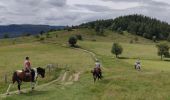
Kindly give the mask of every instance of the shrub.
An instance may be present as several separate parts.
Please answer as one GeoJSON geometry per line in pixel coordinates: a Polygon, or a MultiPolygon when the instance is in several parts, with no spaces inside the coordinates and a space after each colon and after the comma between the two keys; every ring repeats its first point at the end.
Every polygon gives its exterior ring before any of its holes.
{"type": "Polygon", "coordinates": [[[82,35],[78,34],[77,36],[76,34],[76,38],[79,40],[82,40],[82,35]]]}
{"type": "Polygon", "coordinates": [[[46,39],[44,37],[40,37],[40,41],[44,41],[46,39]]]}
{"type": "Polygon", "coordinates": [[[3,37],[5,38],[9,38],[9,34],[6,33],[6,35],[5,33],[3,37]]]}
{"type": "Polygon", "coordinates": [[[69,43],[71,47],[75,47],[75,45],[77,42],[77,38],[73,36],[71,36],[68,41],[68,43],[69,43]]]}

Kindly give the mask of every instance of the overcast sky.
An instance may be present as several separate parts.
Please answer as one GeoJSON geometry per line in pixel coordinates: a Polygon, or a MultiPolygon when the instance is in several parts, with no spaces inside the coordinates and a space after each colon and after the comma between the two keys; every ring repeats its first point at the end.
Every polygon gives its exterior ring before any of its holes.
{"type": "Polygon", "coordinates": [[[12,24],[39,24],[60,25],[74,25],[81,24],[81,23],[95,20],[99,19],[103,19],[114,18],[122,15],[135,14],[142,14],[144,15],[153,17],[161,20],[170,23],[170,0],[0,0],[0,23],[1,25],[12,24]]]}

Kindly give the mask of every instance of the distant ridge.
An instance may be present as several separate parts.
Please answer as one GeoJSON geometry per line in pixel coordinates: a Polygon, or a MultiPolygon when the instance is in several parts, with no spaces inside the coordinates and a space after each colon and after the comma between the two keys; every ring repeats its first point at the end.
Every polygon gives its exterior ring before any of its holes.
{"type": "Polygon", "coordinates": [[[5,34],[8,34],[10,38],[15,37],[21,36],[25,34],[35,35],[40,33],[42,31],[46,32],[52,30],[62,29],[66,26],[56,26],[44,25],[40,25],[24,24],[19,25],[15,24],[10,24],[12,25],[0,25],[0,38],[3,38],[5,34]]]}

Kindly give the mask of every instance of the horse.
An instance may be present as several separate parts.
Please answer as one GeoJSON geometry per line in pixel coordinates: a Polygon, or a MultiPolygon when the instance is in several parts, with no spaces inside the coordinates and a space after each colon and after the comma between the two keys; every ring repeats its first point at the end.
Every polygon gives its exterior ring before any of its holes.
{"type": "Polygon", "coordinates": [[[18,70],[14,71],[12,78],[12,83],[9,84],[6,94],[9,95],[9,91],[12,84],[13,85],[16,81],[18,85],[18,87],[19,95],[21,93],[20,88],[22,82],[31,82],[31,90],[33,90],[39,74],[43,79],[45,76],[45,69],[40,67],[37,68],[34,68],[31,70],[31,74],[27,73],[26,72],[22,70],[18,70]]]}
{"type": "Polygon", "coordinates": [[[135,69],[139,71],[141,70],[141,65],[139,64],[135,64],[135,69]]]}
{"type": "Polygon", "coordinates": [[[92,75],[93,73],[94,84],[96,81],[97,78],[98,80],[102,78],[102,73],[100,68],[94,68],[94,70],[91,70],[92,75]]]}

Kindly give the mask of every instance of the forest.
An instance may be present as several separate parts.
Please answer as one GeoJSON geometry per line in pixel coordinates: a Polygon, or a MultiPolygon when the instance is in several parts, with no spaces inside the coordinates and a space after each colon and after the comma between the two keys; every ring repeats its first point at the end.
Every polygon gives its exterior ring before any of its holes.
{"type": "Polygon", "coordinates": [[[116,32],[123,33],[123,31],[126,31],[132,34],[138,35],[149,39],[165,40],[169,40],[170,42],[170,26],[167,22],[161,21],[155,18],[148,17],[143,15],[133,14],[134,15],[121,16],[114,19],[100,20],[84,23],[79,26],[79,27],[84,28],[90,28],[95,29],[97,35],[102,35],[104,34],[104,30],[108,29],[116,32]]]}

